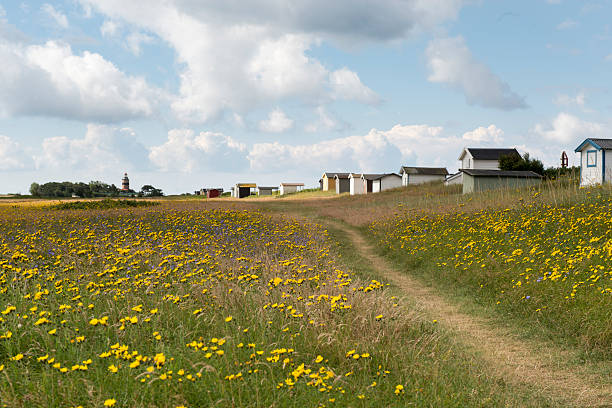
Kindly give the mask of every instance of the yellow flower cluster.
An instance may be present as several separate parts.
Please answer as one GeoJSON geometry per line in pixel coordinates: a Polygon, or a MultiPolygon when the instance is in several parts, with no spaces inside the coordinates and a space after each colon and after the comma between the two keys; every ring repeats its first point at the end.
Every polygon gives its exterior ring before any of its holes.
{"type": "MultiPolygon", "coordinates": [[[[323,228],[286,219],[275,219],[257,212],[218,210],[183,210],[160,208],[125,211],[59,212],[31,206],[16,211],[0,208],[0,346],[9,357],[2,367],[16,393],[31,394],[29,386],[34,380],[46,384],[64,384],[49,391],[47,403],[60,400],[67,405],[129,406],[145,401],[154,406],[161,395],[185,406],[207,406],[225,398],[234,398],[238,391],[268,386],[281,393],[279,397],[257,396],[274,406],[284,395],[313,392],[314,401],[332,401],[357,395],[356,390],[345,394],[350,385],[343,372],[369,376],[366,383],[385,381],[369,371],[375,349],[334,353],[332,349],[314,344],[330,327],[354,320],[352,300],[372,295],[384,287],[378,280],[364,284],[339,268],[330,253],[330,243],[323,228]],[[75,384],[96,384],[90,388],[75,384]]],[[[365,396],[370,388],[358,391],[365,396]]],[[[394,383],[388,384],[392,396],[394,383]]]]}

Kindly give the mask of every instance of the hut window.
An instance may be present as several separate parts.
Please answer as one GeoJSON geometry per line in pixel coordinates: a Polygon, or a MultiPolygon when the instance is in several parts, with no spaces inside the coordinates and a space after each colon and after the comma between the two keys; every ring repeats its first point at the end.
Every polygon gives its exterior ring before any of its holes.
{"type": "Polygon", "coordinates": [[[588,151],[587,152],[587,167],[596,167],[597,165],[597,151],[595,150],[590,150],[588,151]]]}

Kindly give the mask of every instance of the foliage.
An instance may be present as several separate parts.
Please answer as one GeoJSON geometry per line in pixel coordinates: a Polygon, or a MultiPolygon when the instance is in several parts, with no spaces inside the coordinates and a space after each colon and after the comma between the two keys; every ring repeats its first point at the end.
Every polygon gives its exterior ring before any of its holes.
{"type": "Polygon", "coordinates": [[[566,179],[578,181],[580,176],[580,166],[573,166],[571,167],[550,167],[545,170],[543,175],[547,178],[552,180],[559,179],[566,179]]]}
{"type": "Polygon", "coordinates": [[[403,302],[389,295],[381,282],[361,279],[337,263],[326,233],[321,227],[245,211],[210,210],[161,207],[130,212],[56,212],[26,202],[21,208],[0,207],[0,399],[5,407],[23,406],[24,399],[31,406],[59,407],[74,406],[157,407],[252,406],[504,406],[517,395],[485,373],[474,357],[459,354],[457,345],[444,337],[435,324],[404,307],[403,302]]]}
{"type": "Polygon", "coordinates": [[[522,157],[515,155],[504,155],[500,157],[499,162],[499,166],[501,170],[522,171],[532,171],[540,175],[544,175],[544,166],[542,162],[538,159],[531,159],[529,153],[525,153],[522,157]]]}
{"type": "Polygon", "coordinates": [[[144,185],[138,194],[141,197],[160,197],[164,195],[161,189],[158,189],[150,185],[144,185]]]}
{"type": "Polygon", "coordinates": [[[154,201],[121,200],[106,199],[99,201],[76,201],[62,202],[62,203],[50,206],[50,208],[58,210],[71,210],[82,209],[86,210],[103,209],[129,208],[140,207],[149,207],[159,205],[159,203],[154,201]]]}
{"type": "Polygon", "coordinates": [[[434,283],[455,288],[465,288],[466,292],[487,304],[495,305],[505,315],[511,315],[544,327],[555,336],[570,341],[578,340],[585,353],[602,354],[611,358],[612,342],[612,241],[609,234],[612,229],[612,200],[609,195],[594,195],[587,192],[586,198],[572,205],[555,205],[532,203],[516,209],[486,209],[470,213],[435,214],[418,217],[403,214],[389,220],[373,224],[371,229],[387,252],[405,261],[411,270],[425,274],[434,283]]]}
{"type": "Polygon", "coordinates": [[[71,182],[49,182],[41,185],[35,182],[31,184],[30,189],[31,195],[37,197],[71,197],[74,195],[82,198],[91,197],[117,196],[119,191],[115,185],[110,185],[97,181],[93,181],[88,184],[80,182],[75,183],[71,182]]]}

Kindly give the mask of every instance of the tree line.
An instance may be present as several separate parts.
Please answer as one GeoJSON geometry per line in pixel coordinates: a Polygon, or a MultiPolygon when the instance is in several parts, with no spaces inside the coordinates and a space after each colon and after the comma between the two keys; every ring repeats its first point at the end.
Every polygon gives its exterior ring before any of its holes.
{"type": "Polygon", "coordinates": [[[145,185],[137,192],[131,189],[126,192],[122,191],[113,184],[109,184],[99,181],[92,181],[88,183],[78,182],[74,183],[65,181],[66,182],[50,182],[42,184],[33,182],[30,187],[30,194],[35,197],[69,197],[76,196],[82,198],[105,197],[133,196],[144,197],[156,197],[164,195],[163,191],[150,185],[145,185]]]}
{"type": "Polygon", "coordinates": [[[505,155],[500,157],[499,162],[499,166],[501,170],[528,171],[532,171],[549,179],[555,179],[561,177],[561,176],[578,178],[579,174],[580,168],[576,166],[568,167],[550,167],[545,169],[541,160],[530,157],[529,153],[525,153],[523,156],[511,155],[505,155]]]}

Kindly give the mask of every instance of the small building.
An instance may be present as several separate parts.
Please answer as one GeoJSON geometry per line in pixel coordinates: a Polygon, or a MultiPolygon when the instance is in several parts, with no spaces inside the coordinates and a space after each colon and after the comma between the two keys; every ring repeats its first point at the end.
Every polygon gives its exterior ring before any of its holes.
{"type": "Polygon", "coordinates": [[[580,186],[588,186],[607,183],[612,183],[612,139],[586,138],[574,151],[580,154],[580,186]]]}
{"type": "Polygon", "coordinates": [[[499,165],[499,159],[503,156],[511,156],[520,157],[519,152],[514,148],[467,148],[466,146],[463,150],[458,159],[460,162],[459,171],[456,173],[446,178],[445,185],[459,184],[463,184],[463,174],[460,170],[467,169],[477,169],[500,170],[499,165]]]}
{"type": "Polygon", "coordinates": [[[374,181],[384,175],[382,174],[361,174],[361,179],[363,183],[363,193],[365,194],[374,192],[373,189],[374,181]]]}
{"type": "Polygon", "coordinates": [[[402,187],[402,178],[399,174],[393,173],[388,173],[386,174],[382,174],[372,180],[372,192],[375,193],[391,189],[396,188],[402,187]]]}
{"type": "Polygon", "coordinates": [[[335,173],[325,172],[321,178],[320,181],[320,189],[323,191],[335,191],[336,187],[335,186],[335,176],[339,173],[335,173]]]}
{"type": "Polygon", "coordinates": [[[251,189],[254,189],[258,186],[254,183],[237,183],[233,189],[232,190],[232,196],[235,198],[242,198],[247,197],[251,195],[251,189]]]}
{"type": "Polygon", "coordinates": [[[402,185],[407,186],[411,184],[419,184],[436,181],[444,181],[449,173],[446,168],[415,167],[406,166],[402,166],[399,173],[402,178],[402,185]]]}
{"type": "Polygon", "coordinates": [[[281,183],[280,186],[280,195],[284,195],[286,194],[298,192],[299,190],[303,189],[304,185],[304,183],[281,183]]]}
{"type": "Polygon", "coordinates": [[[512,171],[485,169],[463,169],[463,194],[503,188],[520,188],[532,186],[540,183],[543,177],[535,172],[529,171],[512,171]]]}
{"type": "Polygon", "coordinates": [[[349,177],[350,173],[336,173],[334,177],[335,181],[335,190],[336,194],[349,193],[350,193],[350,181],[349,177]]]}
{"type": "Polygon", "coordinates": [[[257,195],[260,196],[269,196],[273,195],[273,192],[280,189],[278,188],[280,187],[273,186],[275,187],[270,187],[258,186],[256,190],[257,190],[257,195]]]}
{"type": "Polygon", "coordinates": [[[206,191],[206,197],[210,199],[211,198],[215,198],[220,197],[224,190],[222,189],[224,188],[207,188],[206,191]]]}
{"type": "Polygon", "coordinates": [[[349,189],[350,195],[353,195],[364,194],[364,184],[360,174],[353,173],[349,173],[349,189]]]}

